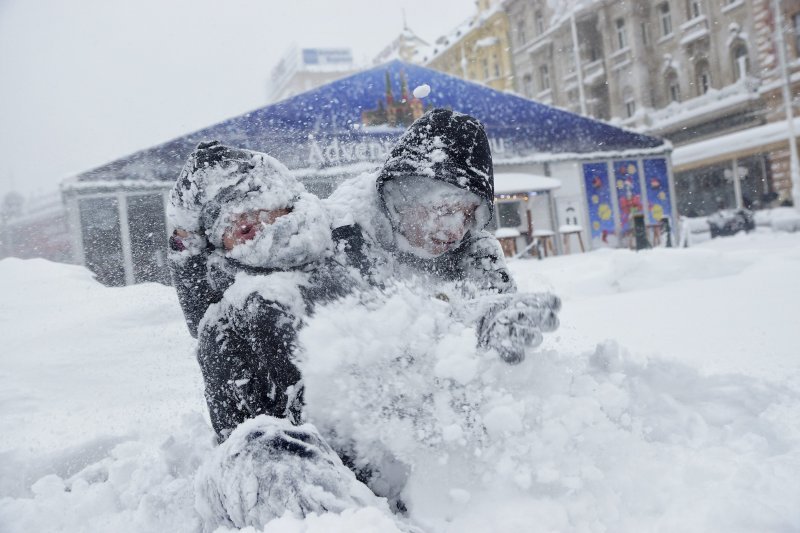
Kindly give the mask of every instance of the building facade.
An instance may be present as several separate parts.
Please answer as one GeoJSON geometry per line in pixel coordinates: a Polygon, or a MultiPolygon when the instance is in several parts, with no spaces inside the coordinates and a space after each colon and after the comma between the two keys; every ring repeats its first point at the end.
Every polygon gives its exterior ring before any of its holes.
{"type": "Polygon", "coordinates": [[[354,62],[352,52],[349,48],[303,48],[291,47],[271,72],[268,87],[267,102],[273,103],[293,96],[354,73],[358,70],[354,62]]]}
{"type": "Polygon", "coordinates": [[[42,258],[57,262],[72,263],[74,258],[67,211],[58,193],[26,199],[15,193],[9,193],[4,197],[0,207],[0,257],[16,257],[24,259],[42,258]]]}
{"type": "MultiPolygon", "coordinates": [[[[780,84],[775,82],[774,27],[770,28],[772,0],[635,0],[624,2],[609,0],[552,3],[545,0],[506,0],[502,5],[512,23],[510,32],[516,91],[527,97],[669,139],[677,149],[673,155],[679,213],[704,216],[720,207],[768,205],[773,199],[788,200],[791,194],[790,180],[778,175],[781,147],[788,154],[787,138],[739,151],[725,141],[726,136],[765,125],[771,120],[785,120],[780,94],[780,84]],[[690,146],[703,142],[702,150],[690,146]]],[[[784,17],[795,29],[786,35],[791,48],[790,63],[797,72],[797,29],[800,0],[783,0],[784,17]]],[[[793,94],[798,94],[796,78],[793,94]]]]}
{"type": "Polygon", "coordinates": [[[514,72],[510,54],[509,29],[509,19],[499,0],[478,0],[476,13],[448,34],[437,39],[434,44],[422,53],[422,63],[430,68],[467,80],[478,82],[497,90],[509,91],[514,89],[514,72]]]}

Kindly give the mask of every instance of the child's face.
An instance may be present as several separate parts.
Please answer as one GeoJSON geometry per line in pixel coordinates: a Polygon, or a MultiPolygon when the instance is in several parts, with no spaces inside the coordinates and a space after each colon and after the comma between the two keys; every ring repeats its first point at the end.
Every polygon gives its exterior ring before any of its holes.
{"type": "Polygon", "coordinates": [[[225,250],[229,251],[239,244],[241,244],[254,238],[262,227],[273,224],[277,218],[291,213],[292,208],[280,208],[282,209],[249,211],[234,216],[223,234],[223,245],[225,250]]]}
{"type": "Polygon", "coordinates": [[[413,206],[403,209],[399,214],[399,230],[412,246],[423,249],[431,255],[438,256],[459,246],[462,240],[471,226],[478,205],[461,202],[449,203],[441,202],[434,205],[423,205],[413,206]]]}

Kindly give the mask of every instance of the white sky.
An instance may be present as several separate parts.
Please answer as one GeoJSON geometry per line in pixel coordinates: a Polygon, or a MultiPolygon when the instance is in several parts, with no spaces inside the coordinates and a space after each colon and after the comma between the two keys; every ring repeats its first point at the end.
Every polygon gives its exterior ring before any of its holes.
{"type": "Polygon", "coordinates": [[[371,59],[402,30],[402,7],[406,10],[409,27],[430,43],[473,13],[475,0],[226,0],[0,0],[0,196],[13,189],[27,195],[54,192],[62,178],[267,104],[266,87],[269,72],[292,42],[302,47],[351,47],[357,59],[371,59]]]}

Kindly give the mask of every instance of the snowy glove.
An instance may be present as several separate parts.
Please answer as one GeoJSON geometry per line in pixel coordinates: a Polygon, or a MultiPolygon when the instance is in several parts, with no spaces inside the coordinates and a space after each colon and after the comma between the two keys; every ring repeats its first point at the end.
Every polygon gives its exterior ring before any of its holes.
{"type": "Polygon", "coordinates": [[[561,306],[560,298],[550,293],[536,293],[534,294],[516,294],[501,298],[488,309],[478,324],[478,346],[496,349],[506,363],[515,364],[524,360],[526,348],[535,348],[543,342],[543,333],[551,332],[557,329],[559,324],[557,314],[561,306]]]}
{"type": "Polygon", "coordinates": [[[281,517],[287,510],[299,518],[311,513],[340,512],[346,509],[373,506],[390,513],[385,500],[379,498],[361,483],[311,425],[293,426],[288,420],[262,415],[241,424],[208,458],[198,471],[195,481],[195,506],[210,530],[221,525],[240,528],[252,527],[261,530],[270,520],[281,517]]]}

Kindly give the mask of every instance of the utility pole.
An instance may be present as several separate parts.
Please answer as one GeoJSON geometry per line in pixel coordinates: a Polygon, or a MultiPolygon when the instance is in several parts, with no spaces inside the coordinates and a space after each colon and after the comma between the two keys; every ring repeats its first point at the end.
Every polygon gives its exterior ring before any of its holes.
{"type": "Polygon", "coordinates": [[[576,71],[581,114],[585,116],[587,115],[587,111],[584,90],[582,67],[580,59],[579,41],[577,33],[577,28],[575,16],[575,12],[573,11],[570,16],[571,29],[573,44],[573,54],[576,71]]]}
{"type": "Polygon", "coordinates": [[[782,77],[782,92],[788,131],[788,139],[790,147],[790,172],[792,187],[793,202],[796,209],[800,211],[800,161],[798,157],[797,140],[793,120],[793,105],[791,93],[791,83],[786,54],[786,49],[784,36],[783,17],[780,0],[773,0],[773,6],[776,34],[776,44],[782,77]]]}

